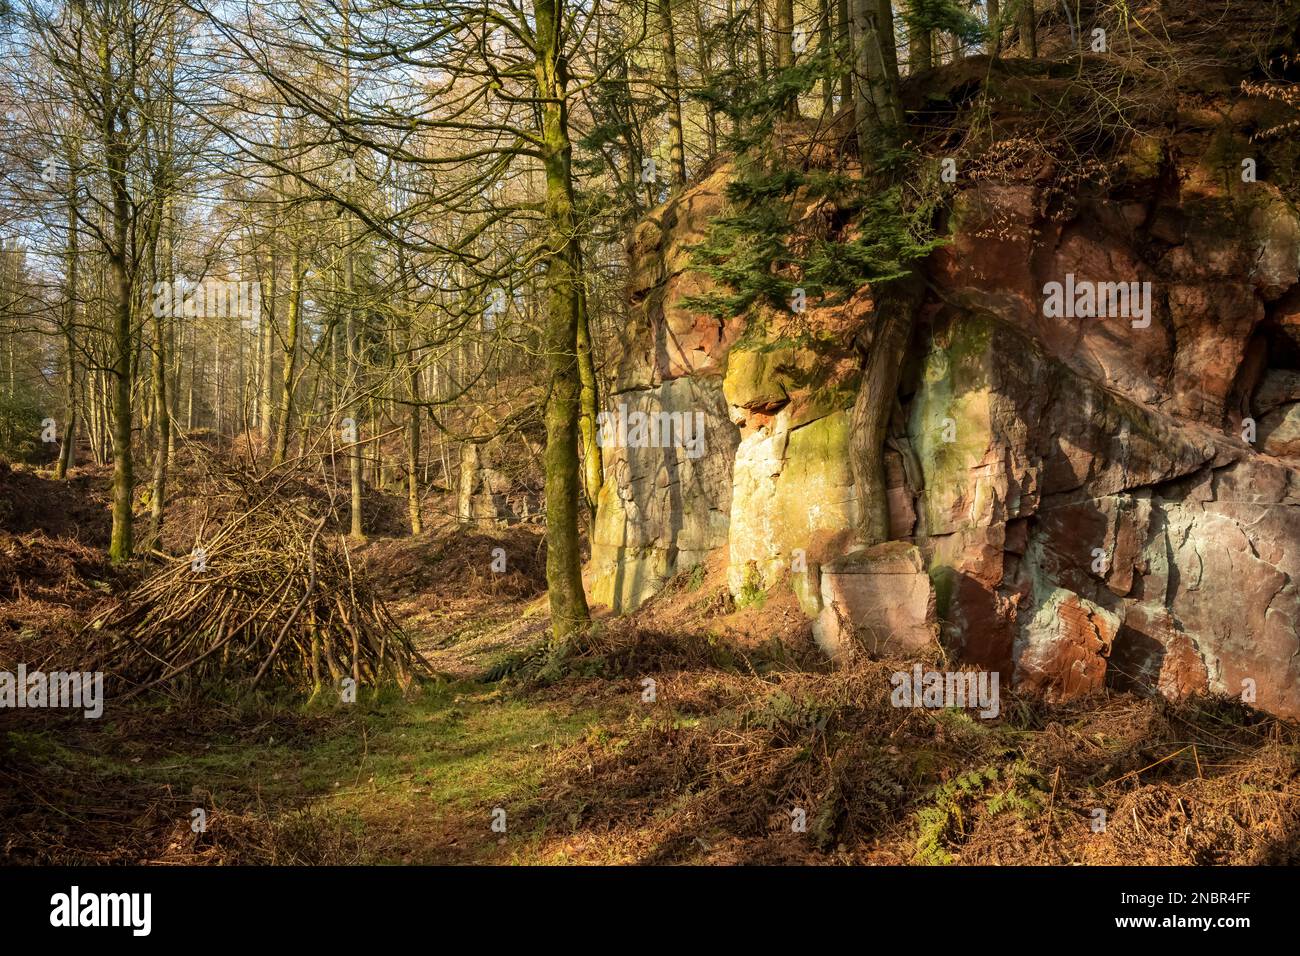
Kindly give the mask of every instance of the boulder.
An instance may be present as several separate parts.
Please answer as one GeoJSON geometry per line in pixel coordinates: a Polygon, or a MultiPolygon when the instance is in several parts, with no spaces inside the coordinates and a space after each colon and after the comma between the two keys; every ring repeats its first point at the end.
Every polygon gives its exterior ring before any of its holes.
{"type": "Polygon", "coordinates": [[[852,552],[820,566],[820,613],[813,625],[814,640],[832,657],[840,657],[857,646],[874,655],[903,656],[919,651],[935,641],[938,630],[935,595],[919,548],[902,542],[889,542],[852,552]]]}

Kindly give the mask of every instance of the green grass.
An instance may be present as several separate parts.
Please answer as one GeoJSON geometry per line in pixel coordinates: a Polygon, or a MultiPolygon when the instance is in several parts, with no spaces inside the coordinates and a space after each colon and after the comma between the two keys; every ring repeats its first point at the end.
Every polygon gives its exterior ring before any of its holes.
{"type": "Polygon", "coordinates": [[[592,709],[573,710],[567,701],[522,700],[480,683],[429,684],[413,699],[362,700],[352,706],[325,703],[269,709],[209,728],[178,727],[171,733],[167,715],[141,709],[129,730],[107,723],[68,743],[56,730],[8,735],[8,746],[41,763],[57,765],[74,779],[88,781],[87,792],[123,790],[194,795],[194,806],[291,818],[305,806],[326,819],[354,821],[368,862],[435,862],[508,857],[543,838],[546,821],[530,819],[525,809],[542,782],[553,752],[581,738],[602,716],[592,709]],[[504,844],[488,825],[495,806],[507,809],[509,838],[504,844]]]}

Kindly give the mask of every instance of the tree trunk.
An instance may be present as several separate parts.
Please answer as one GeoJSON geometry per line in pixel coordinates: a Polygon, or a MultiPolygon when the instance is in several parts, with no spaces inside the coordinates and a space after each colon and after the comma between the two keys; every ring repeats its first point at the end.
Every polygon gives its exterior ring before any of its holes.
{"type": "Polygon", "coordinates": [[[63,443],[60,448],[54,476],[56,480],[64,480],[75,463],[77,378],[76,373],[75,342],[73,328],[71,322],[65,332],[65,425],[63,433],[63,443]]]}
{"type": "MultiPolygon", "coordinates": [[[[794,9],[793,0],[776,0],[775,41],[775,65],[778,72],[792,67],[794,62],[793,47],[794,9]]],[[[796,96],[787,106],[784,114],[787,119],[796,119],[799,115],[799,106],[796,96]]]]}
{"type": "Polygon", "coordinates": [[[567,66],[560,47],[564,0],[534,0],[536,31],[536,82],[543,109],[542,158],[546,181],[545,213],[548,229],[546,253],[547,315],[545,325],[545,346],[551,388],[545,411],[547,444],[544,456],[547,536],[547,580],[553,642],[562,646],[586,626],[590,617],[581,577],[578,531],[578,421],[581,386],[577,348],[580,319],[580,283],[566,94],[567,66]]]}
{"type": "Polygon", "coordinates": [[[892,5],[892,0],[870,0],[875,9],[874,15],[876,20],[882,56],[891,89],[891,94],[901,124],[902,119],[901,108],[898,104],[898,88],[900,84],[900,75],[897,54],[897,46],[892,5]]]}
{"type": "Polygon", "coordinates": [[[65,426],[63,432],[63,444],[60,449],[55,474],[56,480],[63,480],[75,463],[77,378],[76,373],[76,332],[78,293],[79,240],[78,219],[76,213],[77,175],[75,164],[70,163],[67,224],[68,234],[65,295],[67,299],[64,316],[65,364],[65,426]]]}
{"type": "Polygon", "coordinates": [[[996,58],[1000,51],[1001,16],[1000,5],[1000,0],[986,0],[987,19],[989,35],[987,51],[990,56],[996,58]]]}
{"type": "Polygon", "coordinates": [[[664,76],[665,91],[669,101],[668,110],[671,182],[676,189],[686,182],[686,175],[680,80],[670,0],[657,0],[663,34],[664,76]]]}
{"type": "Polygon", "coordinates": [[[421,442],[419,392],[419,372],[416,363],[411,361],[408,384],[408,393],[412,403],[408,409],[408,427],[406,472],[409,516],[413,535],[419,535],[422,531],[422,520],[419,481],[419,462],[421,442]]]}
{"type": "Polygon", "coordinates": [[[259,372],[261,385],[259,398],[260,414],[260,435],[264,448],[269,447],[274,440],[274,366],[275,312],[277,300],[277,283],[278,273],[276,257],[272,251],[268,276],[268,294],[265,299],[266,304],[259,328],[261,335],[262,362],[259,372]]]}
{"type": "Polygon", "coordinates": [[[132,407],[131,368],[132,351],[131,320],[132,285],[127,267],[125,250],[127,222],[125,195],[114,201],[114,217],[121,230],[114,238],[114,248],[109,257],[115,292],[112,338],[112,442],[113,464],[112,493],[112,526],[109,555],[114,563],[126,562],[131,558],[134,546],[132,505],[134,490],[134,476],[131,441],[133,412],[132,407]]]}
{"type": "MultiPolygon", "coordinates": [[[[160,548],[165,513],[169,459],[172,442],[172,407],[169,394],[168,372],[171,356],[168,350],[169,328],[172,319],[171,310],[153,310],[152,334],[153,338],[152,375],[155,437],[154,461],[151,490],[148,550],[160,548]]],[[[175,272],[174,225],[171,215],[173,198],[164,194],[160,201],[158,227],[164,242],[165,281],[171,282],[175,272]]],[[[167,157],[171,156],[171,128],[167,132],[167,157]]],[[[156,257],[153,271],[157,279],[156,257]]]]}
{"type": "MultiPolygon", "coordinates": [[[[362,503],[363,485],[362,476],[364,444],[361,440],[358,397],[360,390],[361,361],[356,325],[355,281],[352,242],[352,217],[350,212],[345,214],[343,222],[344,240],[342,245],[345,319],[344,324],[346,368],[346,397],[345,414],[352,419],[354,432],[349,453],[351,522],[350,537],[357,542],[365,540],[362,522],[362,503]]],[[[343,59],[344,121],[349,122],[352,87],[350,56],[348,50],[350,34],[349,7],[346,0],[342,6],[344,55],[343,59]]]]}
{"type": "Polygon", "coordinates": [[[218,447],[220,447],[222,432],[224,421],[223,395],[221,387],[222,369],[222,347],[220,329],[215,329],[213,337],[214,341],[214,362],[212,388],[213,392],[213,412],[214,426],[218,447]]]}
{"type": "Polygon", "coordinates": [[[167,392],[169,407],[170,437],[169,460],[175,460],[177,431],[178,433],[180,383],[182,362],[183,332],[179,344],[177,340],[177,322],[173,320],[168,325],[167,351],[171,358],[167,392]]]}
{"type": "Polygon", "coordinates": [[[918,17],[914,1],[911,8],[913,23],[909,24],[908,38],[909,48],[909,73],[913,74],[930,69],[934,66],[934,54],[933,33],[931,29],[921,27],[916,21],[918,17]]]}
{"type": "Polygon", "coordinates": [[[357,347],[355,320],[355,312],[351,298],[353,286],[353,264],[351,255],[347,254],[344,261],[345,287],[345,314],[344,329],[345,341],[347,402],[344,407],[345,414],[353,423],[353,433],[348,451],[350,489],[350,537],[355,541],[364,541],[362,518],[363,481],[362,477],[363,451],[359,406],[355,398],[359,384],[358,380],[360,365],[357,347]]]}
{"type": "Polygon", "coordinates": [[[818,40],[820,53],[827,58],[822,79],[822,116],[828,119],[833,115],[836,78],[833,62],[830,56],[834,31],[834,23],[831,0],[818,0],[818,40]]]}
{"type": "MultiPolygon", "coordinates": [[[[126,164],[126,146],[119,142],[116,114],[107,112],[103,121],[103,138],[111,200],[112,235],[108,259],[113,288],[112,357],[111,373],[113,380],[112,413],[113,476],[112,481],[112,525],[109,553],[110,561],[119,564],[130,560],[134,551],[133,518],[134,473],[132,451],[132,322],[133,284],[128,262],[131,223],[126,164]]],[[[111,102],[114,95],[106,91],[102,95],[105,102],[111,102]]],[[[108,51],[101,50],[102,62],[108,62],[108,51]]]]}
{"type": "Polygon", "coordinates": [[[910,71],[914,73],[929,69],[934,65],[933,34],[930,30],[919,29],[912,32],[909,37],[909,51],[910,71]]]}
{"type": "MultiPolygon", "coordinates": [[[[740,58],[737,45],[736,12],[735,0],[726,0],[726,14],[728,26],[726,33],[728,71],[730,88],[734,89],[740,74],[740,58]]],[[[733,114],[731,118],[731,131],[733,135],[738,131],[739,125],[737,119],[733,114]]]]}
{"type": "Polygon", "coordinates": [[[901,140],[903,120],[897,85],[885,47],[886,37],[892,37],[892,9],[889,0],[850,0],[850,9],[855,68],[854,108],[858,139],[865,169],[873,165],[880,149],[895,147],[901,140]]]}
{"type": "MultiPolygon", "coordinates": [[[[703,85],[712,75],[712,69],[710,49],[707,39],[707,32],[703,17],[703,4],[696,2],[693,6],[697,39],[697,50],[696,67],[700,78],[699,82],[703,85]]],[[[718,130],[715,112],[710,108],[706,110],[707,153],[710,160],[716,155],[718,144],[718,130]]]]}
{"type": "Polygon", "coordinates": [[[843,68],[840,75],[840,109],[852,102],[853,95],[852,72],[853,57],[851,51],[851,18],[849,4],[849,0],[838,0],[837,6],[838,26],[837,38],[844,59],[842,64],[843,68]]]}
{"type": "Polygon", "coordinates": [[[776,0],[775,22],[774,26],[775,36],[775,66],[777,70],[786,69],[793,65],[793,50],[792,46],[794,19],[794,9],[793,0],[776,0]]]}
{"type": "MultiPolygon", "coordinates": [[[[580,297],[577,336],[577,349],[581,387],[580,392],[580,415],[579,424],[584,466],[584,488],[591,514],[594,520],[603,479],[603,457],[601,448],[597,441],[597,425],[599,409],[598,386],[594,363],[593,346],[589,326],[589,315],[584,285],[580,285],[578,290],[580,297]]],[[[581,274],[581,259],[579,259],[579,269],[581,274]]]]}
{"type": "Polygon", "coordinates": [[[384,459],[381,436],[384,430],[383,409],[382,403],[371,397],[367,403],[367,420],[373,423],[372,430],[373,457],[367,465],[363,458],[363,468],[368,469],[369,479],[372,486],[382,489],[386,489],[384,465],[384,459]]]}
{"type": "Polygon", "coordinates": [[[871,342],[852,413],[850,455],[855,485],[858,491],[859,513],[858,539],[862,544],[871,545],[890,539],[890,528],[883,452],[888,426],[898,391],[899,379],[923,286],[914,278],[905,278],[889,284],[878,296],[875,334],[871,342]]]}
{"type": "Polygon", "coordinates": [[[92,458],[97,465],[103,464],[100,452],[99,427],[100,416],[99,407],[99,391],[98,386],[99,376],[95,371],[88,369],[84,382],[86,418],[86,427],[91,446],[92,458]]]}
{"type": "Polygon", "coordinates": [[[1023,56],[1036,58],[1038,54],[1037,47],[1036,28],[1037,16],[1033,0],[1019,0],[1018,15],[1018,26],[1020,41],[1020,51],[1023,56]]]}
{"type": "MultiPolygon", "coordinates": [[[[877,304],[874,329],[853,409],[851,431],[851,463],[860,506],[857,538],[867,546],[888,539],[889,527],[883,456],[884,444],[917,306],[924,286],[914,274],[873,289],[877,304]]],[[[892,37],[892,8],[889,0],[852,0],[855,51],[859,86],[855,93],[859,137],[863,166],[869,178],[883,188],[889,184],[890,172],[879,164],[880,153],[898,148],[903,132],[903,113],[883,45],[892,37]]]]}
{"type": "Polygon", "coordinates": [[[302,292],[301,256],[296,243],[291,250],[289,273],[290,284],[287,323],[283,348],[283,360],[280,387],[280,412],[273,457],[273,467],[282,464],[286,459],[291,431],[297,368],[298,346],[302,292]]]}
{"type": "Polygon", "coordinates": [[[199,352],[193,339],[191,336],[190,357],[190,372],[187,385],[186,426],[187,431],[192,431],[195,427],[195,405],[197,381],[200,359],[199,352]]]}
{"type": "Polygon", "coordinates": [[[154,357],[152,372],[156,447],[152,480],[149,537],[149,549],[159,547],[165,512],[164,506],[166,494],[168,457],[171,435],[170,407],[167,398],[167,370],[165,316],[159,315],[153,318],[154,357]]]}

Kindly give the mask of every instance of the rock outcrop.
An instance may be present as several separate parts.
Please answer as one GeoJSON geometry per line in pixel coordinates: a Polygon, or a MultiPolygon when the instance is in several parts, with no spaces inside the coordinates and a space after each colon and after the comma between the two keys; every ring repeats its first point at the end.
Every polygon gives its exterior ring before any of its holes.
{"type": "MultiPolygon", "coordinates": [[[[950,207],[949,240],[925,264],[934,291],[921,311],[886,457],[893,542],[855,551],[852,531],[860,506],[849,461],[850,412],[860,373],[851,341],[875,314],[869,287],[835,306],[812,303],[797,319],[805,347],[787,348],[789,317],[756,313],[723,322],[686,309],[682,299],[709,286],[686,253],[724,204],[725,165],[655,213],[631,239],[631,320],[619,348],[615,394],[606,399],[651,412],[704,413],[709,453],[692,460],[679,448],[610,449],[593,544],[597,598],[622,611],[634,607],[673,574],[718,553],[725,554],[733,591],[791,580],[818,638],[831,654],[851,639],[886,654],[941,640],[959,659],[1001,671],[1003,679],[1061,700],[1108,688],[1243,695],[1275,714],[1300,715],[1300,213],[1275,185],[1226,177],[1206,160],[1214,130],[1136,136],[1116,155],[1110,177],[1058,203],[1051,160],[1018,176],[960,182],[950,207]],[[1056,314],[1044,305],[1049,283],[1124,283],[1120,315],[1056,314]]],[[[1096,290],[1115,299],[1119,285],[1096,290]]]]}
{"type": "MultiPolygon", "coordinates": [[[[536,466],[537,456],[523,456],[497,439],[486,442],[465,442],[461,444],[457,496],[457,517],[460,524],[478,527],[506,527],[518,524],[542,522],[544,515],[544,502],[540,469],[536,466]]],[[[528,442],[526,437],[516,436],[515,442],[528,442]]]]}

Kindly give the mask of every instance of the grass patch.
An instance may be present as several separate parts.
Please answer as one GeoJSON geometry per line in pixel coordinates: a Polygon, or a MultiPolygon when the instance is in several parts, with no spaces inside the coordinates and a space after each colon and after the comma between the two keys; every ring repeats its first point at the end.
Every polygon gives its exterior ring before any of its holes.
{"type": "Polygon", "coordinates": [[[440,862],[497,857],[508,851],[489,828],[492,808],[520,806],[538,787],[554,750],[580,737],[599,715],[588,709],[511,697],[494,688],[468,683],[425,685],[413,699],[364,699],[351,706],[325,703],[247,711],[162,712],[143,705],[99,727],[64,724],[0,735],[5,797],[0,799],[0,828],[10,833],[0,852],[6,862],[49,862],[50,846],[61,844],[60,861],[157,860],[207,862],[440,862]],[[209,829],[196,835],[188,829],[193,808],[206,810],[209,829]],[[308,851],[314,831],[325,855],[308,851]],[[47,805],[32,799],[44,790],[52,795],[47,805]]]}

